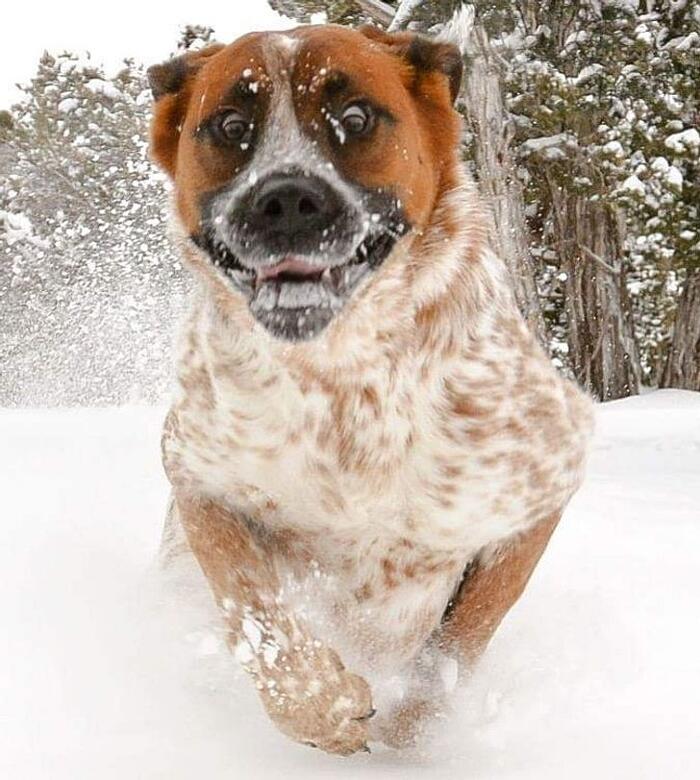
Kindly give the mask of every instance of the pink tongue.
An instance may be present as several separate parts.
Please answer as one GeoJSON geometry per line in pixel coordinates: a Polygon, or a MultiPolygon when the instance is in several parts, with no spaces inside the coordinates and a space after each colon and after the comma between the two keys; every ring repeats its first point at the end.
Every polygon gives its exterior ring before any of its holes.
{"type": "Polygon", "coordinates": [[[258,272],[258,279],[262,281],[273,278],[284,272],[288,272],[300,276],[318,276],[324,269],[323,267],[315,266],[293,256],[289,256],[276,265],[259,269],[258,272]]]}

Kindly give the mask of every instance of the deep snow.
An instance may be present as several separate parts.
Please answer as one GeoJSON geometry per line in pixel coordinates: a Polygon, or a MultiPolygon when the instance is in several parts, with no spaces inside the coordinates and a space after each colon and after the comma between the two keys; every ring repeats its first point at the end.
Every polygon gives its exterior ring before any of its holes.
{"type": "Polygon", "coordinates": [[[458,704],[460,715],[450,726],[441,726],[430,749],[402,756],[383,750],[349,759],[337,759],[286,741],[268,723],[250,686],[221,647],[216,618],[205,590],[183,591],[164,586],[153,567],[168,489],[158,463],[161,410],[135,408],[56,411],[0,410],[0,574],[0,778],[130,778],[380,777],[423,778],[694,778],[700,776],[700,620],[700,394],[666,391],[600,406],[598,435],[586,485],[571,505],[525,595],[507,619],[458,704]]]}

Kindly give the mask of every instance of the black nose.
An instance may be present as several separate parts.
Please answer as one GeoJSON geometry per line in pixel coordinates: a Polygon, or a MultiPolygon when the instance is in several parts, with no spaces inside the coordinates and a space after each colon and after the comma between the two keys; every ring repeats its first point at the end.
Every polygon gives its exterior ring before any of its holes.
{"type": "Polygon", "coordinates": [[[276,233],[296,234],[319,230],[329,226],[338,212],[338,200],[331,187],[319,178],[300,175],[277,174],[270,177],[263,182],[254,195],[251,206],[253,220],[259,229],[276,233]]]}

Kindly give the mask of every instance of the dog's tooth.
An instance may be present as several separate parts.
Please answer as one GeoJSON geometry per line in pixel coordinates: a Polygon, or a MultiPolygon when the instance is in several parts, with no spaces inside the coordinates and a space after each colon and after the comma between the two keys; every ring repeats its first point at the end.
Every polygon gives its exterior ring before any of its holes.
{"type": "Polygon", "coordinates": [[[268,311],[272,311],[277,307],[280,290],[279,285],[272,283],[257,285],[255,297],[251,303],[251,307],[255,310],[268,311]]]}
{"type": "Polygon", "coordinates": [[[243,272],[231,269],[226,271],[227,275],[244,293],[249,294],[253,292],[251,281],[249,276],[243,272]]]}
{"type": "Polygon", "coordinates": [[[329,293],[326,287],[313,282],[298,282],[296,283],[284,283],[280,285],[280,291],[277,305],[283,308],[292,309],[296,309],[306,307],[315,307],[328,305],[329,299],[329,293]]]}
{"type": "Polygon", "coordinates": [[[332,282],[332,274],[331,269],[332,268],[326,267],[322,273],[321,278],[323,282],[330,283],[332,282]]]}
{"type": "Polygon", "coordinates": [[[343,280],[344,276],[344,267],[336,267],[330,270],[330,277],[332,281],[332,285],[335,292],[339,292],[340,285],[343,280]]]}
{"type": "Polygon", "coordinates": [[[369,265],[366,262],[364,263],[357,263],[347,268],[347,275],[346,286],[352,287],[367,273],[369,265]]]}

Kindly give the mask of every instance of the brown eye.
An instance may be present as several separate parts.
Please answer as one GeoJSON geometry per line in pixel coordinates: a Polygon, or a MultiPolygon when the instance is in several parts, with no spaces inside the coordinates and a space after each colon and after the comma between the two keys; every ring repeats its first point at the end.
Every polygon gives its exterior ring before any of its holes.
{"type": "Polygon", "coordinates": [[[226,114],[220,119],[219,128],[221,135],[226,141],[234,143],[243,143],[247,141],[251,130],[251,123],[243,116],[237,112],[233,111],[226,114]]]}
{"type": "Polygon", "coordinates": [[[341,123],[344,130],[350,135],[360,136],[366,134],[371,130],[373,123],[373,113],[369,106],[358,104],[354,104],[347,107],[343,113],[341,119],[341,123]]]}

